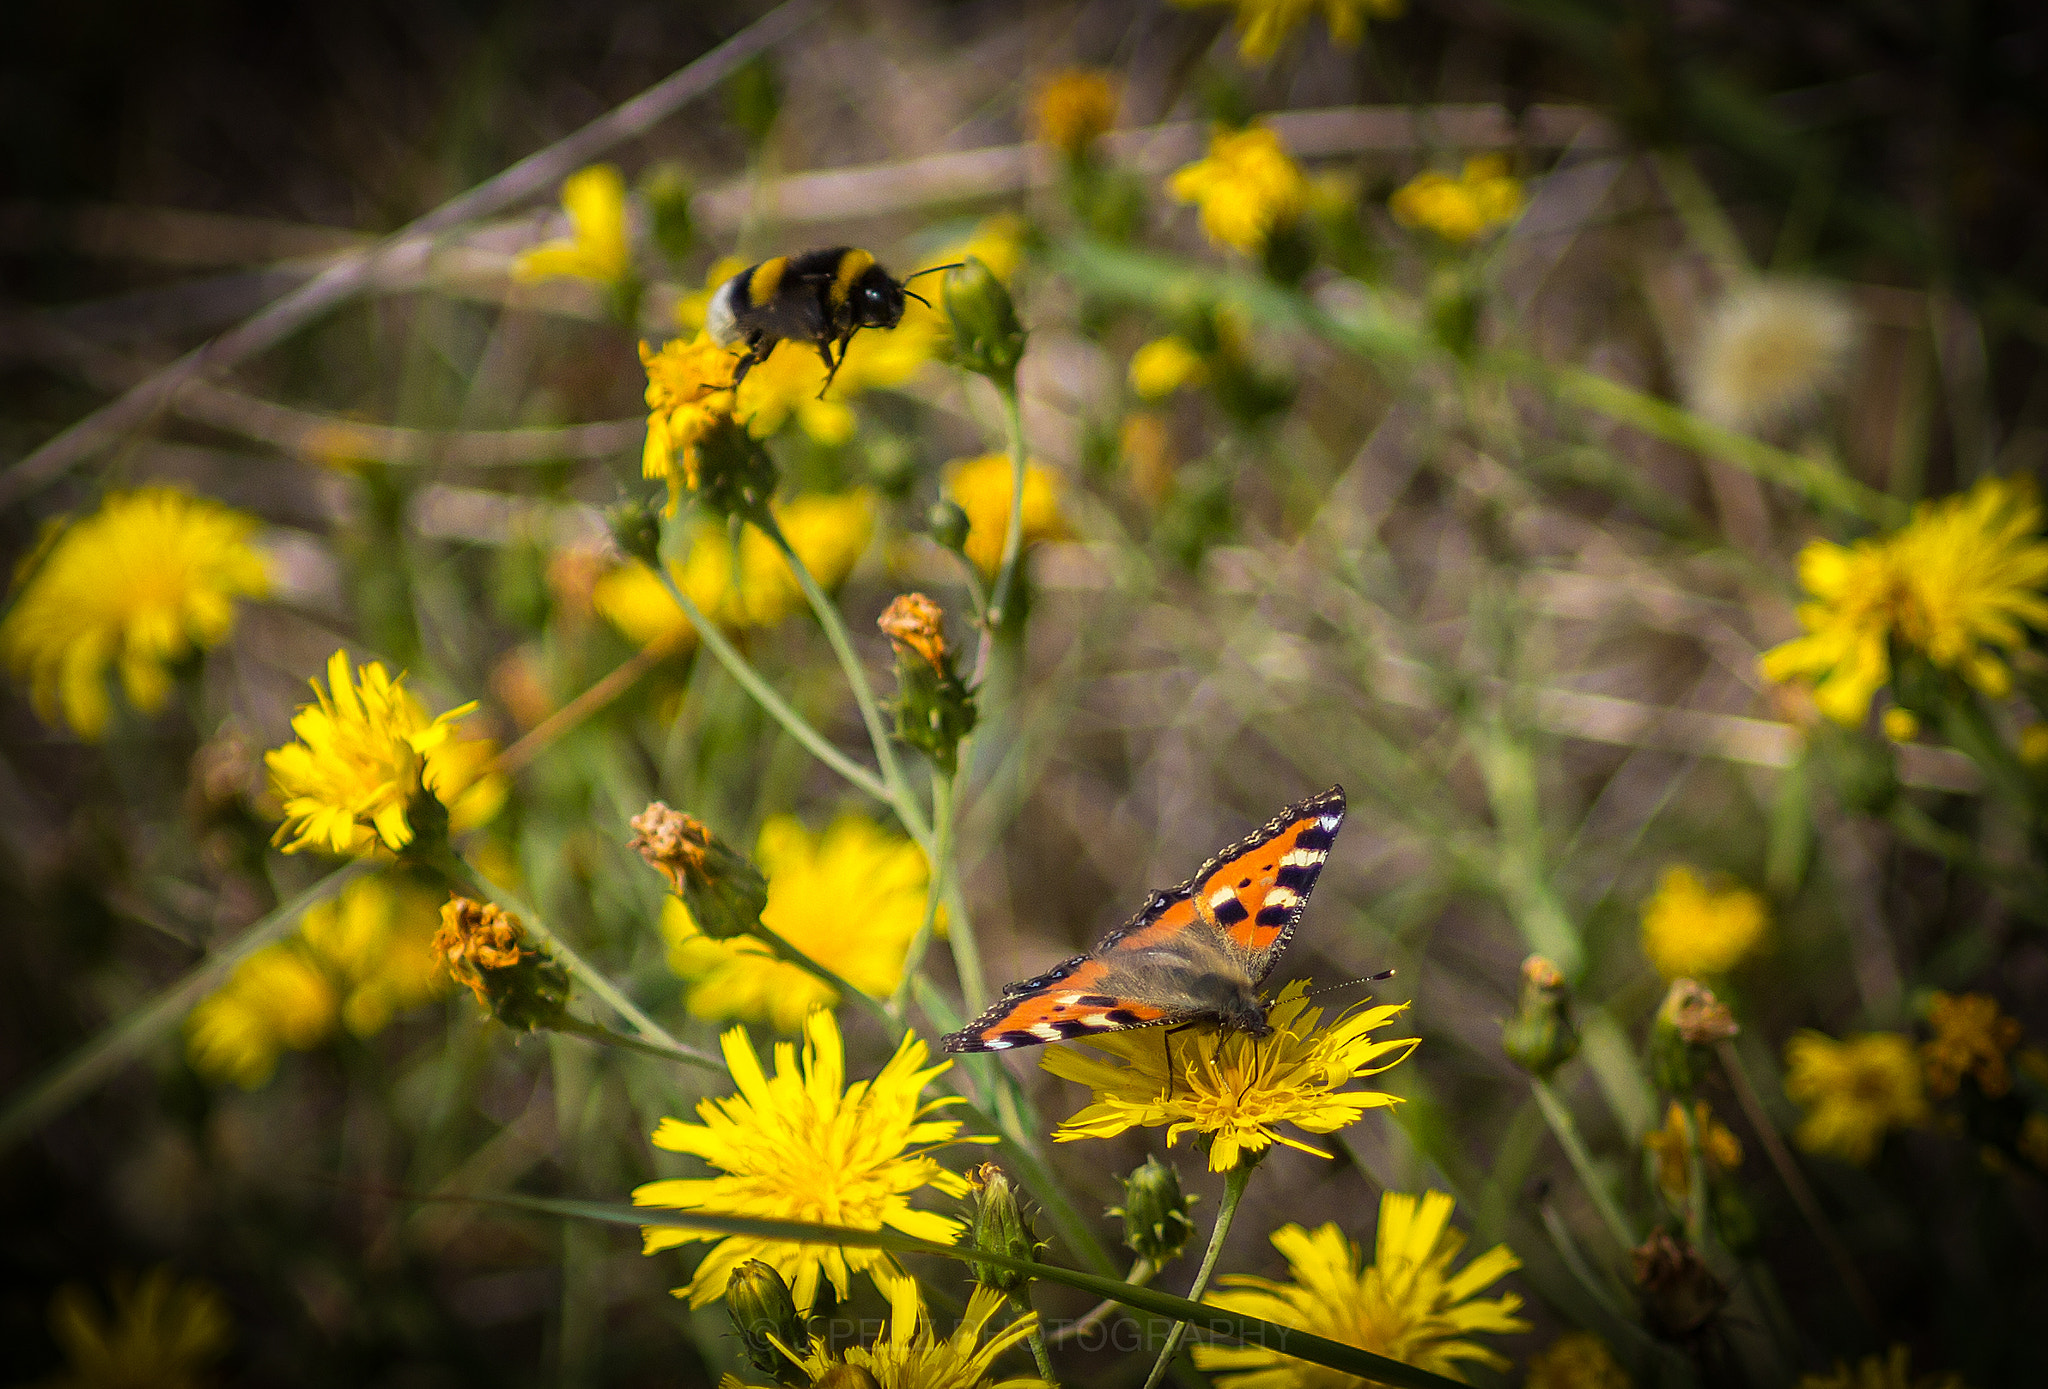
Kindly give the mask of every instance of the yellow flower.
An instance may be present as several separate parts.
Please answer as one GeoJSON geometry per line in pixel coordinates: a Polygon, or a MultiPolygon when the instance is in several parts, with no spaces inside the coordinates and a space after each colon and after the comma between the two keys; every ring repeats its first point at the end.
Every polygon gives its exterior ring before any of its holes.
{"type": "Polygon", "coordinates": [[[64,1350],[68,1363],[64,1372],[45,1383],[47,1389],[191,1389],[214,1382],[209,1370],[226,1352],[232,1340],[232,1324],[226,1301],[210,1283],[178,1279],[167,1267],[157,1267],[134,1283],[118,1278],[111,1288],[111,1317],[83,1286],[63,1286],[52,1299],[49,1318],[53,1337],[64,1350]]]}
{"type": "Polygon", "coordinates": [[[1402,15],[1405,0],[1175,0],[1185,8],[1230,4],[1236,8],[1240,55],[1249,62],[1271,61],[1287,37],[1319,9],[1323,11],[1332,42],[1355,47],[1362,37],[1367,17],[1388,21],[1402,15]]]}
{"type": "Polygon", "coordinates": [[[632,267],[624,180],[617,168],[606,163],[588,167],[570,176],[562,186],[562,204],[572,224],[572,237],[549,242],[522,253],[513,264],[513,278],[522,283],[567,276],[616,285],[629,277],[632,267]]]}
{"type": "Polygon", "coordinates": [[[495,752],[487,742],[456,740],[456,722],[477,707],[469,703],[430,720],[419,700],[375,662],[360,667],[358,687],[345,651],[337,650],[329,660],[327,691],[311,681],[318,703],[300,707],[291,724],[299,740],[268,752],[264,758],[285,814],[277,835],[288,854],[309,846],[340,854],[364,854],[379,847],[400,850],[413,840],[407,805],[424,790],[449,809],[451,827],[459,831],[484,822],[502,803],[506,790],[503,778],[487,769],[495,752]]]}
{"type": "Polygon", "coordinates": [[[2026,646],[2029,629],[2048,629],[2048,544],[2039,539],[2041,511],[2033,486],[2027,479],[1985,478],[1968,492],[1921,505],[1908,525],[1894,535],[1843,546],[1817,539],[1802,550],[1798,563],[1801,584],[1814,600],[1800,606],[1797,615],[1806,633],[1763,654],[1758,669],[1767,681],[1814,681],[1814,700],[1823,713],[1847,726],[1863,720],[1873,695],[1891,678],[1890,647],[1893,640],[1923,652],[1937,667],[1955,672],[1991,698],[2008,695],[2012,682],[2002,652],[2026,646]]]}
{"type": "Polygon", "coordinates": [[[1276,1142],[1323,1157],[1319,1150],[1278,1131],[1286,1123],[1310,1133],[1330,1133],[1356,1122],[1366,1110],[1398,1104],[1400,1097],[1373,1090],[1340,1091],[1352,1079],[1381,1073],[1405,1059],[1420,1040],[1414,1037],[1374,1043],[1369,1035],[1389,1023],[1410,1005],[1384,1005],[1343,1015],[1328,1027],[1320,1026],[1322,1010],[1307,1005],[1304,981],[1286,984],[1267,1013],[1272,1035],[1257,1039],[1234,1029],[1206,1025],[1170,1034],[1152,1029],[1088,1038],[1071,1047],[1049,1048],[1041,1065],[1052,1074],[1087,1085],[1094,1091],[1093,1102],[1064,1121],[1052,1135],[1056,1141],[1111,1137],[1130,1128],[1168,1125],[1167,1145],[1190,1131],[1209,1139],[1209,1170],[1226,1172],[1238,1165],[1241,1152],[1257,1155],[1276,1142]]]}
{"type": "Polygon", "coordinates": [[[2023,1028],[2016,1019],[2003,1015],[1996,1000],[1980,993],[1957,996],[1937,991],[1932,998],[1927,1022],[1934,1036],[1921,1049],[1928,1090],[1939,1097],[1954,1096],[1964,1075],[1973,1077],[1984,1096],[1996,1099],[2010,1092],[2012,1080],[2007,1058],[2023,1037],[2023,1028]]]}
{"type": "Polygon", "coordinates": [[[1159,400],[1187,386],[1203,384],[1207,378],[1207,366],[1201,355],[1180,336],[1172,335],[1143,344],[1133,356],[1128,369],[1129,382],[1134,392],[1142,399],[1149,401],[1159,400]]]}
{"type": "MultiPolygon", "coordinates": [[[[846,813],[815,838],[794,816],[775,816],[762,825],[755,858],[768,880],[768,901],[761,920],[770,930],[871,997],[887,998],[900,982],[907,949],[922,920],[930,872],[922,849],[858,815],[846,813]]],[[[666,898],[661,921],[671,968],[690,983],[686,999],[692,1015],[714,1021],[770,1022],[780,1033],[797,1033],[809,1012],[838,1005],[837,993],[804,970],[775,958],[764,943],[748,936],[719,941],[701,935],[681,897],[666,898]]]]}
{"type": "Polygon", "coordinates": [[[874,388],[891,388],[907,382],[930,358],[939,338],[936,320],[906,316],[896,329],[861,331],[848,344],[845,360],[834,377],[829,395],[820,399],[828,373],[820,355],[808,342],[786,341],[749,372],[738,393],[737,414],[757,439],[771,437],[793,416],[805,434],[819,443],[838,446],[852,437],[856,422],[853,410],[843,402],[874,388]]]}
{"type": "Polygon", "coordinates": [[[1589,1332],[1566,1332],[1530,1360],[1523,1389],[1632,1389],[1632,1380],[1602,1340],[1589,1332]]]}
{"type": "Polygon", "coordinates": [[[1841,377],[1855,343],[1856,325],[1853,309],[1838,289],[1819,283],[1762,278],[1751,280],[1734,289],[1708,313],[1687,369],[1687,391],[1690,407],[1706,418],[1734,429],[1753,429],[1769,425],[1795,413],[1841,377]]]}
{"type": "Polygon", "coordinates": [[[1522,184],[1509,174],[1506,158],[1495,153],[1469,157],[1456,180],[1438,171],[1423,171],[1393,194],[1388,206],[1396,221],[1405,226],[1427,230],[1459,246],[1517,218],[1524,203],[1522,184]]]}
{"type": "MultiPolygon", "coordinates": [[[[1645,1136],[1644,1143],[1654,1159],[1658,1183],[1666,1196],[1674,1203],[1685,1201],[1690,1191],[1685,1116],[1680,1105],[1673,1100],[1668,1107],[1665,1127],[1645,1136]]],[[[1713,1118],[1709,1107],[1704,1101],[1695,1105],[1693,1122],[1703,1164],[1709,1174],[1730,1172],[1740,1166],[1743,1155],[1741,1143],[1732,1132],[1713,1118]]]]}
{"type": "Polygon", "coordinates": [[[1724,974],[1738,966],[1763,939],[1768,925],[1768,909],[1761,895],[1735,884],[1710,885],[1684,864],[1667,867],[1654,894],[1642,909],[1642,944],[1645,953],[1664,979],[1699,978],[1724,974]]]}
{"type": "MultiPolygon", "coordinates": [[[[697,527],[682,558],[670,561],[670,575],[705,615],[722,627],[774,626],[805,603],[796,579],[780,549],[751,525],[742,530],[737,567],[727,525],[709,518],[697,527]]],[[[771,508],[792,548],[821,585],[829,588],[842,582],[867,547],[874,524],[874,503],[867,491],[856,491],[835,495],[801,496],[771,508]]],[[[695,638],[690,624],[654,571],[637,561],[617,568],[597,581],[593,596],[594,608],[631,640],[643,646],[664,642],[680,646],[695,638]]]]}
{"type": "MultiPolygon", "coordinates": [[[[1457,1377],[1464,1362],[1505,1370],[1507,1359],[1469,1337],[1527,1331],[1530,1325],[1514,1315],[1523,1300],[1511,1293],[1483,1301],[1475,1296],[1521,1265],[1506,1245],[1497,1245],[1455,1273],[1450,1270],[1468,1238],[1448,1225],[1454,1202],[1449,1195],[1430,1190],[1420,1196],[1386,1191],[1381,1197],[1374,1262],[1365,1265],[1359,1246],[1346,1239],[1334,1221],[1311,1232],[1291,1223],[1272,1234],[1272,1242],[1288,1262],[1294,1282],[1280,1283],[1249,1275],[1225,1275],[1208,1301],[1236,1312],[1291,1326],[1446,1376],[1457,1377]]],[[[1198,1344],[1194,1352],[1198,1367],[1215,1372],[1223,1389],[1333,1389],[1362,1383],[1357,1378],[1261,1347],[1198,1344]]]]}
{"type": "Polygon", "coordinates": [[[1256,256],[1276,230],[1295,221],[1307,205],[1309,193],[1306,179],[1270,128],[1255,126],[1236,131],[1218,130],[1212,137],[1207,157],[1174,173],[1168,189],[1177,201],[1198,203],[1202,228],[1213,242],[1256,256]]]}
{"type": "Polygon", "coordinates": [[[1838,1360],[1832,1373],[1824,1375],[1808,1374],[1799,1379],[1797,1389],[1965,1389],[1961,1375],[1950,1373],[1931,1373],[1915,1377],[1911,1372],[1909,1347],[1895,1343],[1885,1356],[1866,1356],[1853,1368],[1838,1360]]]}
{"type": "Polygon", "coordinates": [[[263,560],[250,543],[256,518],[168,486],[109,494],[98,513],[56,524],[20,577],[26,584],[0,626],[0,652],[17,678],[27,681],[38,716],[54,726],[60,717],[86,739],[101,736],[112,713],[106,677],[117,671],[128,703],[145,714],[162,709],[174,685],[169,667],[225,641],[232,630],[236,598],[266,596],[271,587],[263,560]]]}
{"type": "MultiPolygon", "coordinates": [[[[980,259],[996,278],[1007,285],[1022,263],[1028,227],[1024,219],[1015,213],[998,213],[983,219],[966,239],[945,249],[931,258],[934,264],[963,261],[970,257],[980,259]]],[[[906,308],[906,324],[915,318],[928,317],[941,328],[945,326],[942,312],[912,301],[906,308]]]]}
{"type": "Polygon", "coordinates": [[[1894,1033],[1863,1034],[1840,1042],[1813,1031],[1801,1031],[1787,1043],[1785,1092],[1807,1112],[1794,1137],[1804,1149],[1859,1164],[1869,1161],[1888,1129],[1921,1124],[1928,1117],[1919,1062],[1910,1039],[1894,1033]]]}
{"type": "MultiPolygon", "coordinates": [[[[963,1226],[957,1219],[910,1208],[909,1195],[927,1186],[957,1199],[969,1191],[966,1181],[936,1164],[929,1152],[960,1140],[958,1122],[931,1117],[954,1100],[946,1097],[920,1106],[920,1092],[952,1063],[923,1068],[927,1047],[909,1033],[876,1078],[846,1087],[843,1039],[831,1012],[819,1011],[807,1019],[801,1065],[792,1042],[775,1044],[775,1077],[767,1077],[743,1028],[734,1027],[721,1037],[723,1053],[739,1092],[730,1098],[700,1100],[696,1125],[666,1117],[652,1138],[657,1147],[697,1156],[721,1172],[711,1178],[658,1180],[638,1187],[632,1197],[638,1205],[892,1230],[937,1243],[953,1243],[963,1226]]],[[[795,1244],[735,1235],[724,1239],[702,1259],[687,1289],[675,1290],[698,1308],[723,1296],[732,1269],[752,1258],[762,1259],[784,1276],[800,1309],[812,1305],[824,1279],[843,1300],[856,1271],[902,1276],[893,1258],[878,1251],[795,1244]]],[[[649,1226],[643,1230],[645,1254],[715,1237],[673,1227],[649,1226]]]]}
{"type": "Polygon", "coordinates": [[[440,918],[438,895],[401,876],[381,875],[352,882],[335,900],[309,909],[300,924],[300,937],[337,983],[341,996],[340,1021],[354,1036],[369,1037],[382,1030],[395,1015],[440,998],[449,984],[431,944],[440,918]]]}
{"type": "MultiPolygon", "coordinates": [[[[975,458],[954,460],[945,469],[945,492],[968,516],[970,527],[964,553],[984,574],[993,576],[1000,566],[1009,518],[1013,483],[1011,459],[1005,454],[989,454],[975,458]]],[[[1059,474],[1033,459],[1027,462],[1021,512],[1023,545],[1066,534],[1059,503],[1059,474]]]]}
{"type": "Polygon", "coordinates": [[[1071,69],[1051,75],[1038,85],[1033,107],[1033,122],[1037,141],[1071,158],[1079,157],[1114,126],[1119,101],[1116,81],[1110,73],[1091,69],[1071,69]]]}
{"type": "Polygon", "coordinates": [[[283,1050],[305,1050],[320,1045],[331,1037],[339,1005],[335,987],[305,948],[294,939],[264,947],[239,965],[227,983],[196,1006],[185,1022],[187,1057],[202,1075],[253,1090],[270,1080],[283,1050]]]}
{"type": "Polygon", "coordinates": [[[735,406],[730,386],[738,358],[734,350],[716,344],[701,329],[692,340],[673,339],[655,353],[643,341],[638,349],[648,379],[644,397],[649,411],[642,461],[644,478],[664,480],[669,492],[668,514],[674,514],[683,490],[694,490],[698,484],[697,444],[721,417],[730,417],[735,406]]]}
{"type": "Polygon", "coordinates": [[[2048,1116],[2036,1111],[2028,1114],[2022,1125],[2015,1145],[2020,1154],[2037,1168],[2048,1172],[2048,1116]]]}
{"type": "Polygon", "coordinates": [[[1909,710],[1898,706],[1893,706],[1884,710],[1880,720],[1881,727],[1886,737],[1896,742],[1911,742],[1919,736],[1921,726],[1919,718],[1909,710]]]}
{"type": "Polygon", "coordinates": [[[798,1359],[813,1385],[829,1383],[846,1387],[869,1382],[881,1389],[1051,1389],[1045,1380],[1030,1376],[993,1380],[994,1363],[1001,1354],[1025,1341],[1039,1324],[1036,1312],[1025,1312],[982,1343],[980,1338],[1005,1299],[1000,1290],[977,1284],[960,1321],[950,1336],[941,1338],[921,1304],[920,1290],[911,1279],[879,1279],[892,1308],[887,1329],[873,1343],[834,1353],[816,1337],[798,1359]],[[841,1369],[849,1366],[871,1377],[865,1381],[841,1369]]]}

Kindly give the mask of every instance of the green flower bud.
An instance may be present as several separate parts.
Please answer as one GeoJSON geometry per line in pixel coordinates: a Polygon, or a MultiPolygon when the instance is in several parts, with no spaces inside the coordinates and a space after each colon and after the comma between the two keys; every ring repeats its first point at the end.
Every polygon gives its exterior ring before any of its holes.
{"type": "MultiPolygon", "coordinates": [[[[1032,1235],[1029,1219],[1005,1173],[994,1163],[984,1164],[975,1175],[981,1185],[974,1198],[971,1241],[975,1250],[1032,1260],[1040,1246],[1032,1235]]],[[[969,1266],[977,1282],[1007,1294],[1022,1291],[1030,1281],[1027,1274],[973,1261],[969,1266]]]]}
{"type": "Polygon", "coordinates": [[[660,535],[658,511],[642,500],[634,499],[622,502],[606,510],[605,519],[612,538],[620,552],[651,567],[658,567],[660,535]]]}
{"type": "Polygon", "coordinates": [[[1558,967],[1541,955],[1531,955],[1523,964],[1521,994],[1515,1014],[1502,1025],[1502,1049],[1515,1064],[1535,1077],[1545,1078],[1577,1053],[1581,1041],[1573,1018],[1571,994],[1558,967]]]}
{"type": "Polygon", "coordinates": [[[1704,1075],[1709,1062],[1708,1047],[1736,1035],[1739,1029],[1728,1009],[1708,989],[1691,979],[1674,980],[1653,1021],[1649,1051],[1653,1078],[1662,1089],[1673,1094],[1688,1094],[1704,1075]]]}
{"type": "Polygon", "coordinates": [[[711,939],[726,940],[750,934],[758,928],[767,899],[766,879],[748,859],[729,848],[701,822],[656,801],[629,822],[635,833],[630,846],[670,881],[672,891],[683,899],[698,930],[711,939]]]}
{"type": "Polygon", "coordinates": [[[1124,1221],[1126,1247],[1156,1268],[1177,1257],[1196,1231],[1187,1213],[1194,1200],[1183,1194],[1176,1169],[1150,1156],[1144,1165],[1132,1171],[1125,1180],[1124,1204],[1108,1211],[1124,1221]]]}
{"type": "Polygon", "coordinates": [[[1018,321],[1010,293],[984,262],[970,255],[964,263],[946,273],[941,294],[945,310],[954,332],[954,356],[960,366],[987,377],[1008,389],[1014,389],[1016,368],[1024,349],[1026,335],[1018,321]]]}
{"type": "Polygon", "coordinates": [[[642,179],[641,192],[650,212],[652,238],[664,256],[673,262],[682,262],[694,245],[695,231],[692,214],[693,186],[688,174],[679,163],[665,162],[652,167],[642,179]]]}
{"type": "Polygon", "coordinates": [[[494,904],[482,903],[458,896],[442,906],[442,923],[431,946],[452,977],[471,989],[480,1004],[504,1025],[520,1033],[559,1027],[565,1020],[571,982],[566,970],[540,949],[529,945],[519,922],[494,904]]]}
{"type": "Polygon", "coordinates": [[[971,529],[971,522],[964,509],[950,499],[941,499],[932,506],[927,517],[929,532],[934,540],[944,548],[955,553],[962,553],[971,529]]]}
{"type": "Polygon", "coordinates": [[[800,1383],[803,1377],[790,1355],[803,1353],[810,1340],[807,1324],[795,1306],[789,1288],[777,1271],[764,1261],[755,1259],[739,1265],[730,1275],[726,1292],[728,1313],[743,1354],[756,1369],[785,1383],[800,1383]]]}
{"type": "Polygon", "coordinates": [[[957,745],[975,726],[977,711],[974,697],[955,672],[953,654],[947,647],[943,633],[943,611],[922,593],[900,595],[878,620],[878,626],[890,637],[895,651],[900,696],[894,705],[897,738],[925,752],[949,776],[957,770],[957,745]]]}
{"type": "Polygon", "coordinates": [[[767,508],[780,480],[776,465],[760,442],[751,435],[746,426],[728,414],[716,416],[694,445],[698,476],[695,489],[702,506],[720,516],[760,517],[767,515],[767,508]]]}

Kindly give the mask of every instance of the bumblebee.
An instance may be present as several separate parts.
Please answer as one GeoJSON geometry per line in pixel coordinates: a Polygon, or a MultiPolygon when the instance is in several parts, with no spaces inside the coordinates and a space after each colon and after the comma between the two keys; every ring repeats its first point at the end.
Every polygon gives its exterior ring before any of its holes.
{"type": "MultiPolygon", "coordinates": [[[[746,348],[736,367],[731,387],[736,389],[752,367],[766,359],[783,340],[808,342],[817,349],[827,368],[826,390],[842,364],[851,339],[863,328],[890,329],[900,324],[908,297],[930,304],[890,275],[867,250],[848,247],[829,247],[771,259],[741,270],[716,289],[706,311],[706,331],[720,346],[746,348]]],[[[954,267],[940,266],[911,277],[954,267]]]]}

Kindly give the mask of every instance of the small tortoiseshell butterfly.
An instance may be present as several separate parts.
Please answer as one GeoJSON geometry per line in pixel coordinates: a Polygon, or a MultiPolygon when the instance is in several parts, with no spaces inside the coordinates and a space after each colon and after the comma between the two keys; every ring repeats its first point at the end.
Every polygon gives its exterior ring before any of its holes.
{"type": "Polygon", "coordinates": [[[1095,947],[1036,977],[1006,986],[1001,999],[969,1026],[942,1039],[947,1052],[986,1052],[1153,1025],[1215,1022],[1261,1038],[1271,1031],[1257,990],[1272,970],[1295,928],[1346,811],[1342,787],[1336,787],[1291,806],[1252,835],[1223,849],[1178,887],[1153,893],[1139,912],[1095,947]]]}

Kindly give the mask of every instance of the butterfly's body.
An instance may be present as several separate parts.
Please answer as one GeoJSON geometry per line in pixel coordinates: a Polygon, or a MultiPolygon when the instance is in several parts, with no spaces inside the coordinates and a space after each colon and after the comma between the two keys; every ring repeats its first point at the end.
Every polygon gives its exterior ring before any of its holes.
{"type": "Polygon", "coordinates": [[[1183,885],[1153,893],[1140,912],[1086,954],[1079,955],[1034,978],[1009,985],[999,1001],[971,1025],[943,1039],[947,1051],[994,1051],[1106,1032],[1161,1025],[1214,1023],[1261,1037],[1270,1032],[1259,990],[1288,942],[1343,818],[1345,805],[1340,787],[1287,808],[1257,832],[1221,851],[1183,885]]]}

